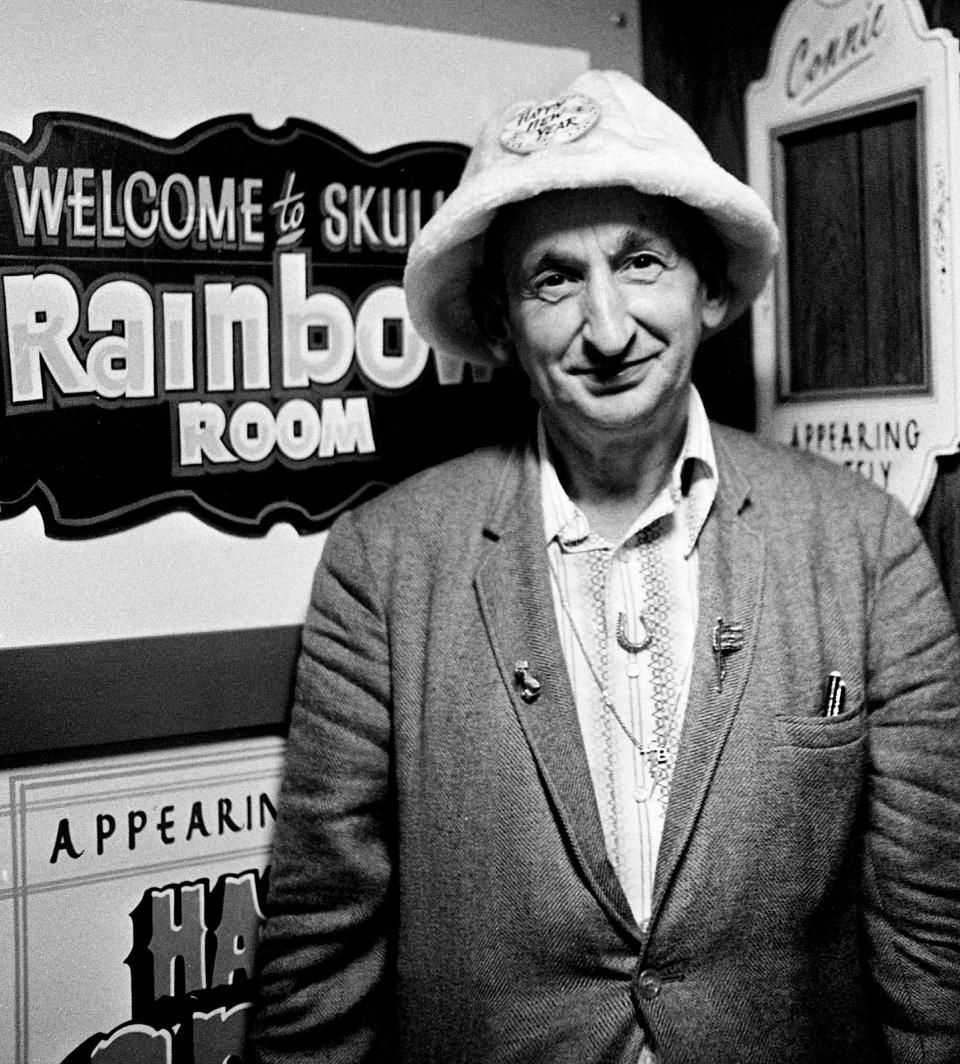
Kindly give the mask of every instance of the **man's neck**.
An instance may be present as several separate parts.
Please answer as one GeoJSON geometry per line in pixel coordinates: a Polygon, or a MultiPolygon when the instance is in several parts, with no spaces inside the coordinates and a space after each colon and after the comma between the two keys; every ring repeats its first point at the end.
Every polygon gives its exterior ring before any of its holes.
{"type": "Polygon", "coordinates": [[[668,482],[684,440],[686,423],[681,423],[676,432],[640,442],[615,440],[601,446],[587,446],[581,441],[557,430],[546,420],[545,427],[552,446],[558,476],[569,497],[585,515],[592,531],[614,544],[619,542],[639,516],[657,496],[668,482]]]}

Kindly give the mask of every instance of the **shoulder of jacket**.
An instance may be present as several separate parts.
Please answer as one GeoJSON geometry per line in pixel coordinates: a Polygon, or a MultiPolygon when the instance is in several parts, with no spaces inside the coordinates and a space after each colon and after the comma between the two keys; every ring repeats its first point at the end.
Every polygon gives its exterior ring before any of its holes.
{"type": "Polygon", "coordinates": [[[352,518],[358,526],[375,535],[379,533],[396,534],[409,531],[422,538],[430,536],[442,527],[458,521],[468,520],[474,515],[487,514],[495,498],[504,472],[512,462],[518,462],[524,445],[520,441],[485,447],[426,469],[386,489],[383,493],[351,510],[352,518]]]}
{"type": "Polygon", "coordinates": [[[855,512],[882,515],[890,505],[891,496],[878,486],[856,471],[816,453],[768,440],[729,426],[713,423],[711,427],[719,464],[726,459],[750,485],[751,497],[756,504],[770,504],[789,509],[814,505],[855,512]]]}

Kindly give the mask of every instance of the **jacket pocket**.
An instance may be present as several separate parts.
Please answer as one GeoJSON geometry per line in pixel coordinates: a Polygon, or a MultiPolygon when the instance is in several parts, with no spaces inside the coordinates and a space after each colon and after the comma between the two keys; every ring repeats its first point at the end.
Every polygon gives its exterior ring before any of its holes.
{"type": "Polygon", "coordinates": [[[776,742],[778,747],[809,749],[821,749],[840,748],[854,743],[862,746],[866,730],[866,717],[862,701],[835,717],[813,716],[779,716],[775,718],[776,742]]]}
{"type": "Polygon", "coordinates": [[[830,895],[842,907],[852,903],[855,891],[857,850],[854,840],[864,776],[866,751],[866,717],[862,701],[836,717],[777,717],[766,762],[761,773],[760,818],[763,827],[764,879],[770,903],[787,914],[787,924],[806,923],[830,895]]]}

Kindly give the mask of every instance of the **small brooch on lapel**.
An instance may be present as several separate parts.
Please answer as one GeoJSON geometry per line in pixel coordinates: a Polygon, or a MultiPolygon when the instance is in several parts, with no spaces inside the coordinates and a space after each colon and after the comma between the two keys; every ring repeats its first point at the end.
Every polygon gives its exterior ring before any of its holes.
{"type": "Polygon", "coordinates": [[[519,659],[515,664],[514,671],[514,677],[522,700],[529,704],[537,700],[540,695],[542,685],[530,669],[528,661],[519,659]]]}
{"type": "Polygon", "coordinates": [[[712,641],[712,648],[714,656],[716,680],[716,689],[718,694],[722,693],[722,688],[726,673],[726,655],[742,649],[744,642],[744,626],[736,622],[728,622],[719,616],[713,630],[712,641]]]}

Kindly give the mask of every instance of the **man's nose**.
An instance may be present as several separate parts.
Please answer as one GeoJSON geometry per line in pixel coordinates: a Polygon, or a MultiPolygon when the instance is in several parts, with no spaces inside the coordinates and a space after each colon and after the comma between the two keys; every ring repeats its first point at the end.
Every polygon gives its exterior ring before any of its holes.
{"type": "Polygon", "coordinates": [[[624,294],[612,274],[591,278],[585,290],[585,309],[584,338],[597,355],[607,358],[613,358],[624,355],[631,345],[635,335],[633,319],[629,313],[624,294]]]}

